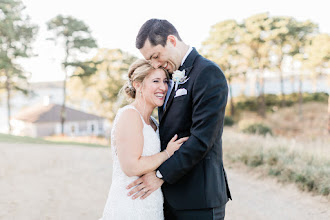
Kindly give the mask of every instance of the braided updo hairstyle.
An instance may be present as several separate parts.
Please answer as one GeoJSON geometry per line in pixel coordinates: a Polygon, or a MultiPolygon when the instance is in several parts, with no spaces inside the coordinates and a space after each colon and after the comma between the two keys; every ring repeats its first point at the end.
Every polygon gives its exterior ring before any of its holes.
{"type": "Polygon", "coordinates": [[[128,81],[124,86],[123,88],[126,94],[131,98],[135,99],[136,95],[136,90],[133,85],[133,81],[143,83],[144,80],[151,71],[155,69],[151,66],[150,62],[144,59],[138,59],[129,67],[128,74],[128,81]]]}

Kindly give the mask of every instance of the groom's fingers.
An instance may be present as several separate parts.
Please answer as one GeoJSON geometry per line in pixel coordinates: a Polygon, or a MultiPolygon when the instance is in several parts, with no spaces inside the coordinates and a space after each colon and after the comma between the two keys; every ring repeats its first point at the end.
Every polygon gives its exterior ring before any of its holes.
{"type": "Polygon", "coordinates": [[[142,181],[143,183],[142,178],[139,178],[133,182],[126,187],[128,189],[133,188],[131,187],[136,186],[142,183],[142,181]]]}

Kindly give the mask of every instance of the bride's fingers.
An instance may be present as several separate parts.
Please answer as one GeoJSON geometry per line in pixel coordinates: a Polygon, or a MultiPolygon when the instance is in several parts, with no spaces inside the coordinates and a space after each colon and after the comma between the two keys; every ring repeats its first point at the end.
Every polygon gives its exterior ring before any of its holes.
{"type": "Polygon", "coordinates": [[[176,140],[178,136],[176,133],[170,141],[171,142],[177,141],[176,140]]]}
{"type": "Polygon", "coordinates": [[[144,188],[146,187],[142,184],[141,184],[137,186],[128,193],[128,196],[130,196],[140,191],[144,188]]]}
{"type": "Polygon", "coordinates": [[[125,188],[129,189],[142,183],[143,183],[143,182],[142,178],[138,178],[138,179],[134,181],[125,188]]]}
{"type": "Polygon", "coordinates": [[[181,138],[175,142],[179,143],[177,144],[181,144],[188,140],[189,137],[183,137],[185,138],[181,138]]]}
{"type": "Polygon", "coordinates": [[[133,200],[140,197],[141,196],[142,196],[149,192],[146,188],[141,189],[139,192],[137,192],[132,198],[133,200]]]}

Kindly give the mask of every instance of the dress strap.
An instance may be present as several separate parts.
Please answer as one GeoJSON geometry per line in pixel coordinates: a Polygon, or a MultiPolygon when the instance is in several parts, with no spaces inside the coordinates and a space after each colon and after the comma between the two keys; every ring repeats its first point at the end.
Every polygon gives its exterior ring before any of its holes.
{"type": "Polygon", "coordinates": [[[143,118],[141,113],[132,105],[128,105],[124,108],[127,109],[133,109],[138,112],[140,116],[143,123],[144,124],[146,124],[143,118]]]}
{"type": "Polygon", "coordinates": [[[157,128],[158,130],[159,126],[159,125],[156,119],[152,116],[151,117],[152,121],[153,121],[157,128]]]}

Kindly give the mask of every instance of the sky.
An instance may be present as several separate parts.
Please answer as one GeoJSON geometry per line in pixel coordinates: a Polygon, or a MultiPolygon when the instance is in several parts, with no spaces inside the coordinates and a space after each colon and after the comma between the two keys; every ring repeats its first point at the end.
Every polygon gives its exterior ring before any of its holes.
{"type": "MultiPolygon", "coordinates": [[[[157,18],[166,19],[172,23],[177,29],[184,42],[196,48],[200,48],[201,44],[208,36],[211,26],[219,22],[229,19],[233,19],[239,22],[255,14],[267,12],[272,16],[291,16],[300,21],[310,20],[319,25],[320,31],[324,33],[330,33],[330,18],[325,0],[315,0],[311,1],[301,0],[278,0],[274,1],[260,0],[230,0],[226,1],[214,0],[204,0],[200,1],[190,0],[167,0],[163,1],[149,0],[95,0],[91,1],[73,0],[58,0],[54,1],[40,0],[22,0],[26,8],[25,12],[30,16],[33,23],[39,25],[39,32],[36,40],[33,45],[36,56],[32,58],[21,60],[20,63],[27,72],[31,73],[31,82],[50,81],[62,80],[64,75],[60,64],[64,57],[64,50],[58,44],[57,46],[52,42],[45,39],[51,35],[46,29],[46,22],[60,14],[65,16],[69,15],[84,21],[90,28],[92,32],[92,36],[96,38],[99,48],[105,48],[114,49],[119,48],[134,55],[142,58],[135,46],[135,38],[138,31],[142,24],[147,20],[151,18],[157,18]]],[[[91,52],[89,56],[94,55],[91,52]]]]}

